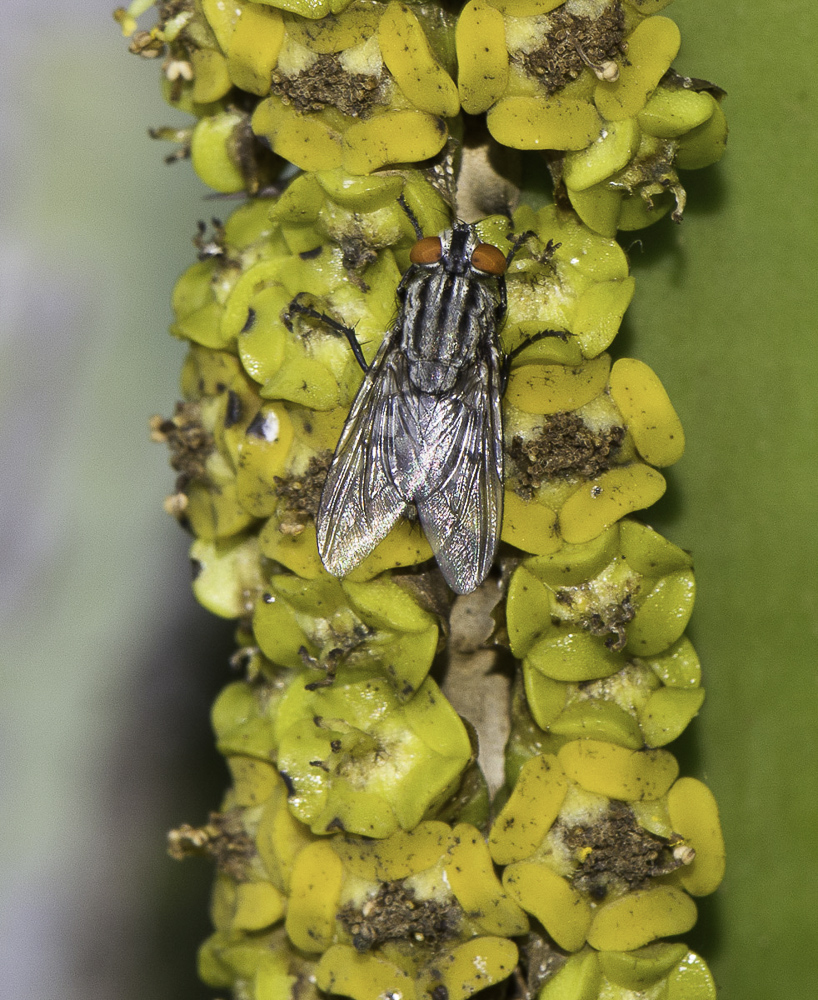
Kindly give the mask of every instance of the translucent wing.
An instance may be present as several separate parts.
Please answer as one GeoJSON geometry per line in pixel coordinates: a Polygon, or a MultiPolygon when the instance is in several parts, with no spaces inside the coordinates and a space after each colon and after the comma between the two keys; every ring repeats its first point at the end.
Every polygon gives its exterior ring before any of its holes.
{"type": "Polygon", "coordinates": [[[324,486],[317,518],[317,534],[319,554],[326,569],[333,575],[344,576],[357,566],[388,533],[406,507],[406,503],[387,472],[385,454],[395,402],[400,393],[402,357],[395,349],[395,330],[387,335],[366,375],[350,410],[324,486]]]}
{"type": "Polygon", "coordinates": [[[425,483],[414,495],[421,522],[440,568],[449,586],[458,593],[469,593],[478,587],[490,570],[499,541],[502,519],[503,493],[503,465],[499,354],[493,351],[464,375],[464,384],[454,392],[436,400],[437,419],[434,432],[424,435],[418,466],[426,471],[425,483]]]}
{"type": "Polygon", "coordinates": [[[406,357],[396,346],[396,331],[386,338],[363,382],[346,421],[322,494],[317,520],[318,549],[323,563],[331,574],[343,577],[358,565],[388,533],[407,506],[414,503],[439,566],[449,586],[460,594],[475,590],[488,574],[498,545],[502,518],[503,466],[499,352],[493,349],[464,371],[451,391],[441,394],[419,391],[409,377],[406,357]]]}

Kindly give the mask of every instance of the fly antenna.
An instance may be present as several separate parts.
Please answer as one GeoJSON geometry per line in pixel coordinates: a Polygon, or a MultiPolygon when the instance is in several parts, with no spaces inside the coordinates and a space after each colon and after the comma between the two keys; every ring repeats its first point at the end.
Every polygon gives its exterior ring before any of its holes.
{"type": "Polygon", "coordinates": [[[422,239],[424,235],[417,218],[401,193],[397,199],[403,210],[407,216],[414,230],[418,241],[422,239]]]}

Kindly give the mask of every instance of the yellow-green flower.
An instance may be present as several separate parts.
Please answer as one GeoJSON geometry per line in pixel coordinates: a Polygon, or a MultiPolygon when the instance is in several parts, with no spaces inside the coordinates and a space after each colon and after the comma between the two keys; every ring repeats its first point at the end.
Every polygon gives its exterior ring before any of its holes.
{"type": "Polygon", "coordinates": [[[489,3],[485,0],[472,0],[463,10],[457,29],[458,79],[464,109],[472,114],[487,112],[489,129],[501,143],[523,149],[569,150],[586,148],[606,122],[631,117],[639,111],[673,61],[679,47],[679,29],[666,17],[646,16],[627,0],[529,0],[525,2],[489,3]]]}
{"type": "Polygon", "coordinates": [[[527,706],[538,727],[548,733],[554,749],[569,739],[591,737],[610,741],[631,749],[662,746],[678,736],[698,711],[704,699],[698,661],[693,647],[683,634],[692,610],[695,590],[690,557],[645,526],[626,518],[590,542],[563,545],[553,554],[526,559],[513,574],[508,590],[506,621],[511,650],[522,662],[527,706]]]}
{"type": "Polygon", "coordinates": [[[655,14],[666,2],[520,0],[516,3],[473,0],[462,11],[457,27],[458,85],[463,109],[471,114],[486,112],[489,131],[503,146],[548,152],[552,172],[582,220],[595,231],[613,237],[619,229],[638,229],[660,218],[675,204],[674,218],[680,218],[686,198],[675,168],[697,168],[717,161],[723,152],[726,135],[724,116],[711,93],[670,70],[681,41],[675,22],[655,14]]]}
{"type": "Polygon", "coordinates": [[[663,937],[686,932],[696,921],[696,908],[689,894],[704,895],[716,889],[723,874],[723,843],[713,800],[706,788],[694,779],[679,779],[677,761],[664,750],[633,750],[602,740],[577,739],[564,743],[556,754],[536,754],[523,765],[510,797],[495,820],[488,841],[494,861],[504,866],[503,884],[509,894],[540,922],[560,947],[569,952],[579,951],[586,942],[601,951],[630,951],[663,937]],[[674,828],[682,816],[690,824],[682,835],[674,828]],[[689,865],[692,875],[682,874],[689,865]]]}
{"type": "Polygon", "coordinates": [[[194,116],[191,128],[157,129],[215,193],[254,196],[194,239],[199,258],[176,283],[172,334],[189,345],[174,416],[151,421],[152,436],[167,443],[178,479],[165,507],[193,533],[194,594],[212,612],[237,621],[235,677],[213,705],[212,725],[232,781],[219,809],[201,827],[181,826],[169,838],[172,855],[207,854],[218,866],[210,910],[214,932],[199,952],[201,977],[237,1000],[462,1000],[495,985],[543,1000],[715,1000],[707,965],[684,945],[663,940],[687,932],[696,920],[695,898],[715,891],[724,873],[724,849],[714,797],[664,749],[693,719],[704,701],[699,661],[686,633],[695,591],[691,556],[630,516],[663,495],[663,469],[681,458],[685,434],[658,376],[640,360],[607,354],[635,290],[626,256],[613,237],[685,207],[677,170],[704,166],[720,157],[727,136],[719,88],[675,73],[678,27],[661,13],[669,0],[473,0],[457,8],[397,0],[181,0],[159,4],[156,25],[139,32],[145,0],[115,14],[135,53],[159,61],[166,101],[194,116]],[[519,241],[506,275],[508,308],[500,335],[510,365],[503,393],[505,498],[499,565],[482,590],[453,604],[419,525],[404,519],[347,578],[331,578],[317,557],[315,517],[331,457],[363,375],[343,331],[353,329],[368,362],[395,321],[397,290],[418,234],[440,234],[458,215],[475,222],[482,239],[506,253],[519,241]],[[460,685],[467,645],[506,648],[496,666],[510,681],[510,704],[497,704],[498,732],[481,748],[460,685]],[[555,204],[545,205],[538,177],[548,171],[555,204]],[[505,778],[498,774],[506,723],[505,778]]]}
{"type": "MultiPolygon", "coordinates": [[[[273,150],[303,169],[319,170],[343,167],[352,174],[366,174],[390,164],[418,162],[434,156],[443,149],[449,134],[449,123],[459,112],[458,92],[451,74],[454,67],[446,15],[442,12],[431,33],[427,33],[411,6],[400,2],[374,3],[357,0],[332,16],[317,21],[290,13],[280,16],[284,35],[272,68],[271,84],[253,92],[268,94],[253,114],[253,131],[269,140],[273,150]]],[[[265,85],[271,74],[264,74],[265,85]]]]}

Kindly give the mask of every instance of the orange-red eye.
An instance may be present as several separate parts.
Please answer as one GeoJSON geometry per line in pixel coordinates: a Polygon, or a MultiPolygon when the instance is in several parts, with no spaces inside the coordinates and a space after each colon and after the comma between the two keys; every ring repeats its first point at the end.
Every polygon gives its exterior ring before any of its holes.
{"type": "Polygon", "coordinates": [[[485,243],[479,243],[472,253],[471,264],[475,269],[492,275],[501,276],[506,272],[507,264],[505,255],[495,246],[485,243]]]}
{"type": "Polygon", "coordinates": [[[440,238],[436,237],[427,237],[420,240],[413,246],[410,252],[410,261],[414,264],[432,264],[438,262],[442,256],[442,244],[440,238]]]}

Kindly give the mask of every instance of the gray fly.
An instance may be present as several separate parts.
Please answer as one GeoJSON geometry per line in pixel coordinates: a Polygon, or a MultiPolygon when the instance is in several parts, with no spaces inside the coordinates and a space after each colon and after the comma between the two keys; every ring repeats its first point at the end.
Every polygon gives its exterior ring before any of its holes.
{"type": "Polygon", "coordinates": [[[528,233],[516,240],[508,255],[481,241],[474,226],[458,222],[439,236],[419,238],[410,255],[411,264],[397,288],[398,314],[370,366],[366,366],[353,332],[337,323],[331,324],[348,337],[365,374],[345,424],[324,486],[317,517],[318,552],[325,567],[334,576],[344,576],[356,567],[390,531],[400,517],[414,508],[446,582],[456,593],[470,593],[488,576],[499,542],[503,508],[503,432],[501,402],[505,379],[505,361],[498,334],[506,311],[505,273],[510,260],[528,233]]]}

